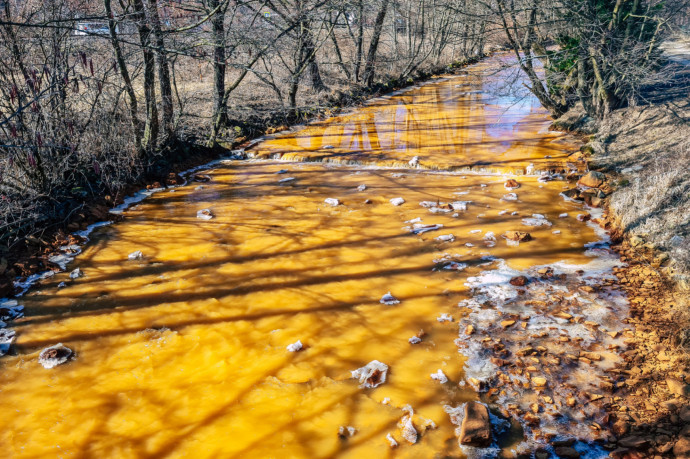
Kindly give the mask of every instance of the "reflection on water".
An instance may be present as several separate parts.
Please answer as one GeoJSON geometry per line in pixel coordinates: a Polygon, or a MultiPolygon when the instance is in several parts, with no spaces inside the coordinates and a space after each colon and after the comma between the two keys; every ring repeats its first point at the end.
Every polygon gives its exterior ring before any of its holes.
{"type": "Polygon", "coordinates": [[[561,169],[565,158],[578,148],[578,144],[563,134],[547,131],[550,121],[536,99],[528,94],[521,86],[523,82],[512,70],[495,71],[498,58],[475,66],[468,72],[386,98],[378,99],[353,112],[309,125],[296,131],[277,135],[248,151],[256,157],[295,160],[399,166],[405,165],[415,156],[419,156],[421,167],[427,169],[460,170],[468,169],[494,172],[525,173],[531,164],[533,170],[561,169]]]}
{"type": "MultiPolygon", "coordinates": [[[[385,457],[462,457],[444,405],[457,406],[478,396],[465,382],[464,359],[457,351],[458,324],[470,313],[464,305],[472,296],[470,279],[504,261],[511,270],[562,261],[574,264],[590,262],[583,245],[598,238],[593,228],[575,219],[582,206],[559,198],[564,182],[540,183],[536,177],[519,177],[518,200],[506,199],[505,177],[282,162],[229,161],[209,172],[211,182],[162,192],[127,212],[125,221],[101,230],[69,269],[81,268],[85,276],[72,281],[67,274],[57,275],[24,299],[28,317],[16,322],[18,355],[0,360],[0,407],[6,427],[0,434],[0,446],[12,457],[385,457]],[[388,381],[374,389],[361,389],[349,372],[377,359],[389,366],[388,381]],[[37,362],[39,350],[60,341],[77,352],[73,362],[45,371],[37,362]],[[421,437],[415,446],[403,441],[397,426],[409,404],[415,411],[412,421],[421,437]],[[515,246],[500,237],[509,230],[528,230],[535,240],[515,246]],[[441,229],[416,235],[409,231],[414,224],[443,224],[441,229]],[[552,225],[525,226],[523,219],[541,213],[552,225]],[[438,211],[443,203],[466,201],[466,210],[438,211]],[[209,208],[215,217],[208,222],[196,218],[197,210],[209,208]],[[387,306],[378,300],[390,291],[401,303],[387,306]],[[443,384],[429,377],[440,369],[450,380],[443,384]],[[357,429],[352,437],[338,437],[340,426],[357,429]],[[304,350],[290,353],[285,347],[300,339],[304,350]],[[401,445],[392,451],[385,437],[391,433],[401,445]],[[141,250],[142,260],[128,260],[128,254],[141,250]],[[410,345],[409,338],[423,334],[421,344],[410,345]],[[398,207],[389,201],[399,196],[406,202],[398,207]],[[327,198],[339,199],[338,207],[324,203],[327,198]],[[446,313],[453,321],[437,320],[446,313]]],[[[482,94],[465,95],[459,77],[416,90],[258,147],[261,151],[279,147],[320,150],[327,142],[338,146],[326,152],[331,157],[360,149],[373,159],[405,161],[413,155],[445,165],[494,159],[499,165],[535,162],[548,151],[554,158],[566,156],[568,149],[552,141],[560,135],[541,132],[548,121],[536,107],[503,110],[481,103],[482,94]],[[468,112],[468,100],[478,113],[468,112]]],[[[474,73],[465,78],[479,81],[474,73]]]]}

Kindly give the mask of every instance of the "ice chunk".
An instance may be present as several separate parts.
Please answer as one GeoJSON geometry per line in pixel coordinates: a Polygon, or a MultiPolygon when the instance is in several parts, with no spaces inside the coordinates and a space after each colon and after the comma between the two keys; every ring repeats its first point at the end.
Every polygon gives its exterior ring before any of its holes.
{"type": "Polygon", "coordinates": [[[328,150],[336,148],[332,145],[327,145],[323,147],[324,150],[328,150]]]}
{"type": "Polygon", "coordinates": [[[408,341],[409,343],[413,345],[421,343],[423,341],[418,336],[414,336],[408,339],[408,341]]]}
{"type": "Polygon", "coordinates": [[[10,300],[0,304],[0,320],[5,321],[10,321],[15,320],[24,316],[24,306],[16,304],[18,303],[14,300],[10,300]]]}
{"type": "Polygon", "coordinates": [[[65,288],[68,285],[64,282],[60,282],[57,287],[59,289],[65,288]]]}
{"type": "Polygon", "coordinates": [[[440,368],[439,370],[438,368],[437,372],[430,375],[431,379],[439,381],[442,385],[449,381],[447,377],[440,368]]]}
{"type": "Polygon", "coordinates": [[[360,380],[360,388],[373,388],[377,387],[385,382],[388,369],[387,365],[376,360],[374,360],[365,366],[351,372],[352,378],[360,380]]]}
{"type": "Polygon", "coordinates": [[[559,216],[559,218],[566,218],[568,217],[568,213],[561,213],[559,216]]]}
{"type": "Polygon", "coordinates": [[[494,232],[488,231],[484,236],[484,240],[487,241],[495,241],[497,240],[494,232]]]}
{"type": "Polygon", "coordinates": [[[278,171],[277,170],[276,174],[285,174],[289,172],[290,171],[286,169],[282,169],[278,171]]]}
{"type": "Polygon", "coordinates": [[[472,201],[455,201],[450,204],[454,211],[466,211],[467,209],[467,205],[472,201]]]}
{"type": "Polygon", "coordinates": [[[453,261],[449,263],[445,265],[444,265],[442,269],[447,270],[453,270],[460,271],[466,269],[468,265],[463,263],[453,261]]]}
{"type": "Polygon", "coordinates": [[[446,322],[454,322],[454,318],[450,315],[446,313],[442,313],[437,319],[437,321],[441,323],[446,322]]]}
{"type": "Polygon", "coordinates": [[[405,201],[402,197],[398,197],[396,198],[390,199],[391,204],[392,204],[395,206],[399,206],[405,203],[405,201]]]}
{"type": "Polygon", "coordinates": [[[397,441],[393,438],[393,437],[390,433],[388,434],[387,434],[386,438],[388,441],[391,448],[396,448],[398,445],[397,441]]]}
{"type": "Polygon", "coordinates": [[[472,230],[471,229],[470,234],[475,234],[480,233],[483,231],[479,229],[474,229],[476,230],[472,230]]]}
{"type": "Polygon", "coordinates": [[[506,201],[517,201],[518,199],[518,195],[515,193],[507,193],[509,194],[505,194],[501,199],[501,200],[506,201]]]}
{"type": "Polygon", "coordinates": [[[431,231],[437,230],[443,228],[443,224],[434,224],[428,225],[418,224],[414,224],[411,228],[407,227],[409,228],[411,233],[416,234],[420,234],[431,231]]]}
{"type": "Polygon", "coordinates": [[[83,277],[83,273],[80,268],[77,268],[71,272],[69,276],[72,279],[76,279],[80,277],[83,277]]]}
{"type": "Polygon", "coordinates": [[[278,183],[285,183],[294,181],[297,179],[294,177],[286,177],[286,178],[279,180],[278,183]]]}
{"type": "Polygon", "coordinates": [[[297,352],[303,349],[303,345],[300,340],[298,340],[294,343],[290,344],[286,347],[289,352],[297,352]]]}
{"type": "Polygon", "coordinates": [[[413,167],[417,167],[419,164],[419,156],[414,156],[409,162],[408,164],[413,167]]]}
{"type": "Polygon", "coordinates": [[[44,368],[51,369],[68,361],[73,355],[73,351],[65,346],[61,343],[47,348],[41,351],[39,355],[38,361],[44,368]]]}
{"type": "Polygon", "coordinates": [[[506,214],[509,212],[506,210],[502,210],[498,212],[498,215],[501,216],[506,214]]]}
{"type": "Polygon", "coordinates": [[[422,219],[418,217],[407,221],[404,222],[406,223],[410,223],[410,224],[414,223],[418,223],[422,222],[422,219]]]}
{"type": "Polygon", "coordinates": [[[362,184],[357,187],[357,190],[361,192],[366,190],[367,188],[368,187],[364,184],[362,184]]]}
{"type": "Polygon", "coordinates": [[[561,234],[561,231],[559,230],[556,230],[552,231],[552,234],[559,235],[557,234],[561,234]]]}
{"type": "Polygon", "coordinates": [[[435,240],[443,242],[453,242],[455,239],[453,234],[450,234],[446,235],[442,235],[435,238],[435,240]]]}
{"type": "Polygon", "coordinates": [[[0,356],[5,355],[9,350],[16,338],[16,332],[13,330],[4,329],[0,329],[0,356]]]}
{"type": "Polygon", "coordinates": [[[324,202],[329,205],[335,207],[339,205],[340,205],[340,201],[338,199],[334,198],[326,198],[324,202]]]}
{"type": "Polygon", "coordinates": [[[415,444],[418,438],[418,434],[412,422],[412,412],[402,418],[399,425],[401,431],[401,435],[405,440],[411,444],[415,444]]]}
{"type": "Polygon", "coordinates": [[[202,220],[206,220],[206,221],[210,220],[214,217],[210,210],[211,209],[202,209],[197,212],[197,218],[202,220]]]}
{"type": "Polygon", "coordinates": [[[379,300],[381,304],[392,305],[399,304],[401,300],[399,300],[392,295],[391,292],[389,292],[382,296],[383,297],[379,300]]]}
{"type": "Polygon", "coordinates": [[[129,260],[141,260],[143,257],[143,252],[141,251],[136,251],[129,254],[128,257],[129,260]]]}

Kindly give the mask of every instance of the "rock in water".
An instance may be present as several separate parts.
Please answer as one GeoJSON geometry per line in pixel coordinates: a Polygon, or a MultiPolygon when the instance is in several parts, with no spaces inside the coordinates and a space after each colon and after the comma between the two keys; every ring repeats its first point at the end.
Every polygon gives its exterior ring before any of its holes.
{"type": "Polygon", "coordinates": [[[340,205],[340,201],[338,199],[334,198],[328,198],[323,201],[327,204],[332,206],[335,207],[339,205],[340,205]]]}
{"type": "Polygon", "coordinates": [[[83,277],[83,272],[79,269],[81,268],[77,268],[71,272],[69,276],[72,279],[76,279],[80,277],[83,277]]]}
{"type": "Polygon", "coordinates": [[[65,346],[61,342],[59,344],[49,347],[41,351],[38,360],[43,367],[47,369],[51,369],[68,361],[73,355],[73,351],[65,346]]]}
{"type": "Polygon", "coordinates": [[[512,190],[517,189],[521,186],[520,185],[517,181],[513,179],[509,179],[504,183],[504,187],[508,190],[512,190]]]}
{"type": "Polygon", "coordinates": [[[399,300],[392,295],[391,292],[387,292],[380,300],[381,305],[382,304],[391,305],[395,305],[400,303],[400,300],[399,300]]]}
{"type": "Polygon", "coordinates": [[[490,446],[492,439],[490,419],[488,410],[486,406],[478,402],[468,402],[465,406],[464,418],[461,425],[459,441],[462,445],[482,447],[486,447],[490,446]]]}
{"type": "Polygon", "coordinates": [[[16,337],[16,333],[14,330],[4,329],[0,329],[0,356],[4,355],[8,352],[16,337]]]}
{"type": "Polygon", "coordinates": [[[381,362],[374,360],[365,366],[351,372],[352,377],[359,380],[361,388],[374,388],[384,383],[386,378],[388,367],[387,365],[381,362]]]}
{"type": "Polygon", "coordinates": [[[597,188],[605,183],[606,176],[602,173],[594,171],[590,171],[578,181],[578,185],[594,188],[597,188]]]}
{"type": "Polygon", "coordinates": [[[405,203],[405,201],[402,197],[398,197],[396,198],[390,199],[391,204],[392,204],[395,206],[399,206],[405,203]]]}
{"type": "Polygon", "coordinates": [[[210,209],[202,209],[197,212],[197,218],[202,220],[206,220],[207,221],[212,219],[213,218],[213,214],[211,213],[210,209]]]}
{"type": "Polygon", "coordinates": [[[134,252],[129,254],[128,257],[129,260],[140,260],[143,258],[143,254],[142,251],[136,251],[134,252]]]}
{"type": "Polygon", "coordinates": [[[532,238],[530,234],[526,232],[516,231],[507,231],[504,235],[505,238],[511,241],[526,242],[532,240],[532,238]]]}
{"type": "Polygon", "coordinates": [[[408,163],[409,165],[413,167],[417,167],[419,164],[419,156],[414,156],[408,163]]]}
{"type": "Polygon", "coordinates": [[[415,428],[411,420],[412,414],[403,417],[400,423],[400,431],[401,435],[405,440],[411,444],[416,444],[418,437],[418,433],[415,428]]]}

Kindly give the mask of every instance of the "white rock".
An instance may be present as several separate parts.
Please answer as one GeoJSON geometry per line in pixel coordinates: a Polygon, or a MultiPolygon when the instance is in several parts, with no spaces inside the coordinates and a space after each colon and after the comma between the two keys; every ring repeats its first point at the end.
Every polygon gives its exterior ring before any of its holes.
{"type": "Polygon", "coordinates": [[[405,201],[402,197],[398,197],[390,200],[391,204],[392,204],[395,206],[399,206],[405,203],[405,201]]]}
{"type": "Polygon", "coordinates": [[[501,216],[506,214],[509,212],[506,210],[502,210],[498,212],[498,215],[501,216]]]}
{"type": "Polygon", "coordinates": [[[338,199],[334,198],[326,198],[324,202],[329,205],[335,207],[339,205],[340,205],[340,201],[338,199]]]}
{"type": "Polygon", "coordinates": [[[510,214],[513,216],[517,216],[519,213],[516,211],[514,211],[510,214]]]}
{"type": "Polygon", "coordinates": [[[465,243],[465,246],[468,247],[474,247],[474,244],[473,244],[469,242],[465,243]]]}
{"type": "Polygon", "coordinates": [[[675,235],[669,239],[669,245],[672,247],[678,247],[684,242],[685,238],[679,235],[675,235]]]}
{"type": "Polygon", "coordinates": [[[507,193],[509,194],[505,194],[501,199],[501,200],[506,201],[517,201],[518,199],[518,195],[515,193],[507,193]]]}
{"type": "Polygon", "coordinates": [[[279,180],[278,183],[285,183],[294,181],[297,179],[294,177],[286,177],[286,178],[279,180]]]}
{"type": "Polygon", "coordinates": [[[211,209],[202,209],[197,212],[197,218],[202,220],[206,220],[206,221],[210,220],[214,217],[210,210],[211,209]]]}
{"type": "Polygon", "coordinates": [[[557,234],[561,234],[561,231],[559,230],[556,230],[552,231],[552,234],[559,235],[557,234]]]}
{"type": "Polygon", "coordinates": [[[392,295],[391,292],[389,292],[382,296],[383,297],[379,300],[381,304],[392,305],[399,304],[401,300],[399,300],[392,295]]]}
{"type": "Polygon", "coordinates": [[[388,405],[390,403],[391,399],[389,397],[385,397],[381,402],[381,404],[388,405]]]}
{"type": "Polygon", "coordinates": [[[361,192],[366,190],[367,188],[368,187],[364,184],[362,184],[357,187],[357,190],[361,192]]]}
{"type": "Polygon", "coordinates": [[[82,277],[83,277],[83,273],[80,268],[77,268],[71,272],[69,276],[72,279],[76,279],[82,277]]]}
{"type": "Polygon", "coordinates": [[[414,223],[418,223],[422,222],[422,219],[418,217],[407,221],[404,222],[407,223],[411,224],[414,223]]]}
{"type": "Polygon", "coordinates": [[[413,167],[415,167],[419,165],[419,156],[414,156],[409,162],[408,164],[413,167]]]}
{"type": "Polygon", "coordinates": [[[484,184],[480,184],[481,187],[484,188],[488,186],[489,185],[484,184]]]}
{"type": "Polygon", "coordinates": [[[61,343],[57,343],[59,344],[43,349],[39,355],[38,361],[45,369],[51,369],[68,361],[73,355],[73,351],[65,346],[61,343]]]}
{"type": "Polygon", "coordinates": [[[408,341],[409,343],[413,345],[421,343],[423,341],[418,336],[414,336],[408,339],[408,341]]]}
{"type": "Polygon", "coordinates": [[[487,241],[496,241],[497,239],[494,232],[488,231],[484,236],[484,240],[487,241]]]}
{"type": "Polygon", "coordinates": [[[290,171],[286,169],[282,169],[278,171],[277,170],[276,174],[285,174],[289,172],[290,171]]]}
{"type": "Polygon", "coordinates": [[[143,257],[143,252],[141,251],[136,251],[129,254],[128,257],[129,260],[141,260],[143,257]]]}
{"type": "Polygon", "coordinates": [[[450,315],[446,313],[442,313],[437,319],[437,320],[439,323],[448,322],[454,322],[454,318],[450,315]]]}
{"type": "Polygon", "coordinates": [[[559,218],[567,218],[569,216],[568,213],[561,213],[559,216],[559,218]]]}
{"type": "Polygon", "coordinates": [[[479,229],[475,229],[475,230],[468,231],[471,233],[469,234],[475,234],[480,233],[483,231],[479,229]]]}
{"type": "Polygon", "coordinates": [[[60,282],[57,287],[59,289],[65,288],[68,285],[64,282],[60,282]]]}
{"type": "Polygon", "coordinates": [[[327,145],[323,147],[324,150],[328,150],[336,148],[332,145],[327,145]]]}
{"type": "Polygon", "coordinates": [[[374,360],[365,366],[351,372],[353,378],[359,380],[360,388],[373,388],[377,387],[385,382],[388,369],[387,365],[376,360],[374,360]]]}
{"type": "Polygon", "coordinates": [[[443,242],[451,242],[455,240],[454,236],[453,234],[449,234],[447,235],[442,235],[435,238],[435,240],[443,242]]]}
{"type": "Polygon", "coordinates": [[[436,373],[430,375],[431,379],[439,381],[442,385],[449,381],[448,380],[447,376],[444,374],[442,370],[438,369],[436,373]]]}
{"type": "Polygon", "coordinates": [[[303,349],[303,345],[300,340],[299,340],[294,343],[288,345],[286,348],[289,352],[297,352],[303,349]]]}

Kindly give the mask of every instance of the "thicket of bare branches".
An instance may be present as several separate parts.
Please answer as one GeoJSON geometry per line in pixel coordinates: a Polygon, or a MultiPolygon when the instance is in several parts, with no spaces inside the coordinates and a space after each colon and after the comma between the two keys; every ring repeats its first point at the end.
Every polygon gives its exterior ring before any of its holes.
{"type": "Polygon", "coordinates": [[[214,147],[246,134],[247,120],[289,121],[343,100],[347,94],[365,93],[383,82],[404,83],[424,71],[483,54],[488,42],[503,42],[512,47],[531,83],[529,88],[555,116],[579,101],[596,117],[636,99],[639,87],[653,77],[661,66],[658,47],[669,30],[673,15],[687,6],[687,0],[555,0],[175,0],[0,0],[0,246],[7,247],[35,228],[66,217],[87,196],[113,192],[144,174],[160,173],[180,158],[181,142],[214,147]]]}

